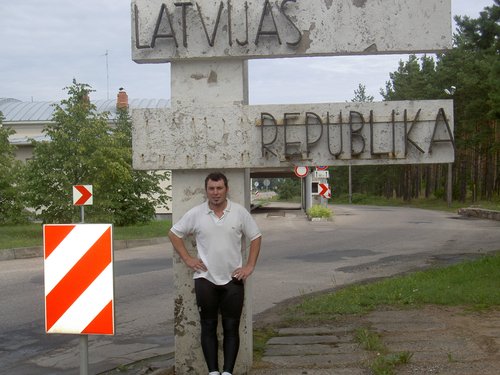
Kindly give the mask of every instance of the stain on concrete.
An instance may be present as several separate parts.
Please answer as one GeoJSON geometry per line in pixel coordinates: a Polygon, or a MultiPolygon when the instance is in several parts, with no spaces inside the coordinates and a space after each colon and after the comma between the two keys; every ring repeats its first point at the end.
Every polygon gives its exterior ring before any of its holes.
{"type": "Polygon", "coordinates": [[[200,80],[206,77],[203,74],[199,73],[196,74],[192,74],[191,77],[192,78],[196,80],[200,80]]]}
{"type": "Polygon", "coordinates": [[[377,52],[378,50],[376,43],[374,43],[372,44],[365,49],[364,52],[370,53],[377,52]]]}
{"type": "Polygon", "coordinates": [[[353,5],[360,8],[364,8],[366,4],[367,0],[353,0],[353,5]]]}
{"type": "Polygon", "coordinates": [[[303,31],[302,35],[302,39],[297,47],[297,54],[303,54],[307,53],[307,52],[311,46],[311,41],[312,43],[310,36],[311,32],[315,27],[315,23],[312,23],[311,26],[310,30],[303,31]]]}
{"type": "Polygon", "coordinates": [[[218,79],[217,73],[216,72],[212,70],[209,75],[208,78],[207,82],[210,84],[212,84],[217,83],[218,79]]]}
{"type": "Polygon", "coordinates": [[[313,253],[309,253],[304,255],[292,256],[286,258],[293,259],[297,259],[302,260],[306,262],[334,262],[339,261],[345,259],[376,255],[377,252],[367,249],[355,249],[335,250],[333,249],[320,252],[313,253]]]}
{"type": "Polygon", "coordinates": [[[184,303],[182,295],[178,295],[176,299],[175,298],[174,313],[175,321],[174,328],[176,337],[177,336],[184,336],[185,334],[184,327],[182,323],[182,322],[185,318],[184,309],[184,303]]]}

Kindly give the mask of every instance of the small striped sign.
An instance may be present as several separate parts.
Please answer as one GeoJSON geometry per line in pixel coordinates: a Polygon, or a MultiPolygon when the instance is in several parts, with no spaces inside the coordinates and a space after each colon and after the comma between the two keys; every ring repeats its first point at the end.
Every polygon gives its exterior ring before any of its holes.
{"type": "Polygon", "coordinates": [[[112,224],[49,224],[43,226],[44,256],[45,305],[46,333],[93,334],[114,335],[114,296],[113,273],[112,224]]]}

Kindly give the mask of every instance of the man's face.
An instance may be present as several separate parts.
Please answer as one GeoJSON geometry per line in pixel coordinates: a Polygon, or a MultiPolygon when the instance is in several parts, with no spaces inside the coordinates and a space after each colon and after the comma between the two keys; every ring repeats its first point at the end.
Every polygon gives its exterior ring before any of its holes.
{"type": "Polygon", "coordinates": [[[213,206],[220,206],[225,204],[228,189],[225,185],[223,179],[217,181],[209,180],[208,179],[206,191],[208,202],[213,206]]]}

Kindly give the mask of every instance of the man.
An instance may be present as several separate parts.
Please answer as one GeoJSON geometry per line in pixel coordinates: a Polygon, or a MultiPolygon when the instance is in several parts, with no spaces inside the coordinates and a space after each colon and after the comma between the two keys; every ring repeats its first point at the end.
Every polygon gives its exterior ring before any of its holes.
{"type": "Polygon", "coordinates": [[[219,172],[208,174],[205,180],[205,188],[207,201],[189,210],[170,230],[169,237],[175,250],[186,265],[194,271],[196,299],[200,315],[201,331],[201,345],[210,375],[219,375],[217,329],[219,310],[222,317],[223,332],[224,338],[223,343],[224,363],[222,375],[232,375],[239,348],[239,328],[244,298],[244,282],[254,271],[260,250],[261,240],[261,233],[249,212],[242,206],[229,200],[227,194],[229,189],[226,176],[219,172]],[[194,234],[199,258],[190,256],[182,239],[188,234],[194,234]],[[251,240],[248,258],[244,266],[241,251],[242,235],[251,240]]]}

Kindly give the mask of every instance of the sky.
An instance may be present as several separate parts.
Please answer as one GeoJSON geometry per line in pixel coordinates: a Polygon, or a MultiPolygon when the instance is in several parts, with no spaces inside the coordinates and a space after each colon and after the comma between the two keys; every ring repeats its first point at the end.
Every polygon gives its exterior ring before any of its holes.
{"type": "MultiPolygon", "coordinates": [[[[56,0],[26,0],[18,1],[0,0],[0,98],[13,98],[25,101],[59,101],[67,97],[66,87],[70,86],[73,80],[90,85],[94,91],[91,99],[114,99],[120,87],[124,87],[130,98],[157,99],[170,99],[170,64],[137,64],[131,60],[131,29],[130,0],[92,0],[78,1],[56,0]]],[[[389,79],[389,73],[396,71],[400,60],[407,61],[407,55],[380,55],[372,56],[319,57],[254,60],[249,61],[249,80],[250,104],[282,104],[343,102],[351,100],[359,84],[364,84],[368,95],[374,96],[376,101],[381,100],[380,91],[389,79]]],[[[493,0],[452,0],[452,14],[477,18],[482,9],[493,4],[493,0]]]]}

